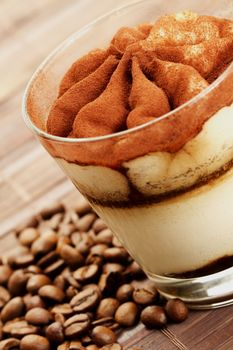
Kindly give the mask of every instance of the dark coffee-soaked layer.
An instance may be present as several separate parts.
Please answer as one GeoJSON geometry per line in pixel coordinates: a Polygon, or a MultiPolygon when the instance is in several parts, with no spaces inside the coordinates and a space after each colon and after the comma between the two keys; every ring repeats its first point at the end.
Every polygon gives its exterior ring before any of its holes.
{"type": "Polygon", "coordinates": [[[170,274],[166,275],[166,277],[179,278],[185,278],[183,279],[189,278],[193,278],[205,276],[219,272],[228,268],[229,268],[233,267],[233,256],[225,256],[221,258],[211,262],[208,264],[198,269],[191,271],[184,272],[179,274],[170,274]]]}
{"type": "MultiPolygon", "coordinates": [[[[200,178],[196,183],[191,186],[182,188],[168,192],[148,197],[139,192],[132,183],[128,179],[130,187],[130,192],[128,201],[119,201],[99,200],[95,198],[89,196],[83,193],[90,202],[91,203],[105,207],[118,208],[130,208],[144,206],[148,206],[154,203],[158,203],[166,200],[174,198],[180,195],[184,194],[200,187],[207,184],[211,187],[215,185],[215,181],[220,177],[229,171],[233,166],[233,159],[231,161],[225,164],[222,168],[211,174],[207,176],[200,178]]],[[[120,172],[126,177],[126,170],[122,168],[120,169],[116,169],[120,172]]]]}

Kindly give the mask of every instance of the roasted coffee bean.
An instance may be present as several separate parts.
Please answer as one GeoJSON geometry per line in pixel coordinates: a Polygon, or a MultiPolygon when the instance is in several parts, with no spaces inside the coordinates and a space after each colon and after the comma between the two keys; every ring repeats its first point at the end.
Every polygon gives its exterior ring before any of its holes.
{"type": "Polygon", "coordinates": [[[66,264],[72,268],[76,268],[80,266],[84,263],[84,258],[80,252],[78,250],[71,246],[67,244],[65,244],[61,247],[60,251],[60,255],[62,259],[66,262],[66,264]]]}
{"type": "Polygon", "coordinates": [[[36,295],[26,294],[23,298],[25,306],[27,311],[36,307],[45,308],[45,304],[43,300],[42,300],[40,296],[36,295]]]}
{"type": "Polygon", "coordinates": [[[90,336],[88,335],[84,335],[81,340],[81,341],[84,346],[88,345],[92,343],[92,340],[90,336]]]}
{"type": "Polygon", "coordinates": [[[138,304],[146,306],[149,305],[153,304],[156,300],[158,296],[158,294],[156,290],[155,292],[145,289],[146,288],[142,288],[134,290],[133,295],[133,300],[138,304]]]}
{"type": "Polygon", "coordinates": [[[134,261],[125,269],[124,275],[129,279],[141,279],[146,278],[146,276],[145,274],[138,264],[134,261]]]}
{"type": "Polygon", "coordinates": [[[63,325],[66,319],[65,320],[65,316],[59,313],[57,314],[55,314],[54,317],[54,321],[57,322],[58,322],[63,325]]]}
{"type": "Polygon", "coordinates": [[[61,344],[57,347],[57,350],[69,350],[69,348],[70,342],[67,341],[61,344]]]}
{"type": "Polygon", "coordinates": [[[64,277],[65,276],[59,275],[56,278],[55,276],[54,282],[53,280],[54,285],[64,291],[66,289],[67,283],[64,277]]]}
{"type": "Polygon", "coordinates": [[[52,320],[52,316],[50,312],[43,308],[37,307],[28,311],[25,316],[25,320],[29,323],[35,325],[46,325],[52,320]]]}
{"type": "Polygon", "coordinates": [[[39,289],[38,294],[43,298],[45,298],[52,301],[60,303],[64,300],[65,296],[64,292],[61,289],[54,285],[44,285],[39,289]]]}
{"type": "Polygon", "coordinates": [[[93,255],[98,255],[102,257],[104,253],[105,250],[109,248],[107,244],[101,243],[99,244],[97,244],[91,247],[90,249],[90,253],[93,255]]]}
{"type": "Polygon", "coordinates": [[[4,285],[3,286],[7,284],[9,279],[13,272],[13,270],[7,265],[4,265],[0,266],[0,285],[4,285]]]}
{"type": "Polygon", "coordinates": [[[10,299],[10,294],[7,289],[1,286],[0,287],[0,310],[10,299]]]}
{"type": "Polygon", "coordinates": [[[165,310],[170,319],[175,322],[183,322],[186,318],[187,320],[188,314],[189,312],[187,307],[183,301],[177,298],[176,298],[168,301],[165,306],[165,310]]]}
{"type": "Polygon", "coordinates": [[[112,328],[115,323],[115,322],[114,318],[109,316],[110,317],[105,317],[92,321],[91,325],[92,327],[93,328],[97,326],[104,326],[110,329],[112,329],[112,328]]]}
{"type": "Polygon", "coordinates": [[[60,259],[58,260],[49,266],[44,269],[44,273],[52,277],[55,276],[60,273],[63,269],[65,265],[64,260],[60,259]]]}
{"type": "Polygon", "coordinates": [[[76,341],[71,341],[69,345],[69,350],[86,350],[86,348],[80,343],[82,342],[76,341]]]}
{"type": "Polygon", "coordinates": [[[101,300],[96,312],[97,318],[110,317],[114,316],[115,312],[119,306],[119,304],[120,304],[118,300],[113,298],[106,298],[101,300]]]}
{"type": "Polygon", "coordinates": [[[88,283],[92,281],[97,277],[99,269],[99,266],[95,264],[91,264],[93,265],[89,265],[78,268],[75,272],[74,270],[73,277],[79,282],[84,283],[88,283]]]}
{"type": "Polygon", "coordinates": [[[50,346],[49,342],[45,337],[38,335],[28,335],[24,337],[23,337],[20,343],[20,350],[50,350],[50,346]]]}
{"type": "Polygon", "coordinates": [[[66,271],[63,275],[64,279],[66,280],[68,284],[77,289],[81,289],[81,285],[73,276],[70,272],[66,271]]]}
{"type": "Polygon", "coordinates": [[[124,248],[116,247],[110,247],[105,250],[103,254],[104,258],[108,261],[115,262],[121,262],[125,263],[126,262],[128,258],[128,254],[126,250],[124,248]]]}
{"type": "Polygon", "coordinates": [[[53,215],[60,213],[64,213],[65,209],[64,205],[60,203],[56,203],[58,204],[54,204],[43,209],[40,213],[40,214],[44,220],[50,219],[53,215]]]}
{"type": "Polygon", "coordinates": [[[87,232],[89,230],[96,218],[96,215],[93,213],[89,213],[80,218],[79,220],[76,224],[76,228],[80,231],[87,232]]]}
{"type": "Polygon", "coordinates": [[[94,223],[92,227],[95,233],[98,233],[103,230],[107,228],[107,227],[106,223],[102,220],[103,219],[97,218],[94,223]]]}
{"type": "Polygon", "coordinates": [[[29,274],[29,276],[37,274],[41,274],[42,272],[41,268],[39,266],[35,265],[32,265],[28,266],[28,267],[24,269],[25,273],[29,274]]]}
{"type": "Polygon", "coordinates": [[[52,251],[48,253],[41,258],[37,261],[37,266],[38,266],[43,269],[44,269],[49,266],[55,262],[56,262],[59,257],[58,253],[56,251],[52,251]]]}
{"type": "Polygon", "coordinates": [[[26,289],[26,285],[30,275],[26,273],[21,269],[14,271],[11,275],[9,279],[7,287],[8,287],[8,291],[9,291],[11,295],[16,296],[24,294],[26,289]]]}
{"type": "Polygon", "coordinates": [[[94,344],[91,344],[87,346],[86,349],[87,350],[99,350],[99,347],[98,346],[94,344]]]}
{"type": "Polygon", "coordinates": [[[35,256],[42,255],[43,255],[49,252],[54,248],[55,248],[57,241],[57,236],[53,230],[49,231],[40,236],[39,238],[34,241],[31,247],[31,251],[35,256]]]}
{"type": "Polygon", "coordinates": [[[101,297],[101,293],[99,289],[93,288],[88,288],[80,292],[75,296],[72,299],[70,303],[73,308],[74,311],[77,312],[83,312],[91,310],[95,307],[96,307],[99,302],[101,297]]]}
{"type": "Polygon", "coordinates": [[[34,258],[33,254],[29,253],[27,253],[17,256],[15,256],[11,261],[11,266],[15,268],[25,268],[29,266],[34,263],[34,258]]]}
{"type": "MultiPolygon", "coordinates": [[[[71,243],[76,247],[78,246],[78,245],[82,240],[82,234],[79,232],[75,232],[71,234],[70,239],[71,243]]],[[[70,242],[68,243],[66,244],[70,244],[70,242]]]]}
{"type": "Polygon", "coordinates": [[[125,267],[122,265],[118,263],[106,263],[103,265],[102,272],[104,273],[117,272],[121,272],[123,271],[125,267]]]}
{"type": "Polygon", "coordinates": [[[51,281],[49,277],[43,274],[38,274],[30,277],[27,283],[27,285],[26,287],[27,291],[33,294],[37,293],[40,288],[45,285],[47,285],[51,283],[51,281]]]}
{"type": "Polygon", "coordinates": [[[66,291],[66,296],[68,300],[71,300],[74,296],[78,294],[78,290],[74,287],[73,286],[69,286],[66,291]]]}
{"type": "Polygon", "coordinates": [[[91,335],[93,342],[98,346],[103,346],[109,344],[115,343],[116,341],[116,336],[114,332],[108,328],[104,326],[97,326],[92,330],[91,335]]]}
{"type": "Polygon", "coordinates": [[[49,219],[48,224],[50,228],[54,230],[58,229],[59,225],[61,222],[63,218],[63,213],[58,213],[56,214],[55,214],[49,219]]]}
{"type": "Polygon", "coordinates": [[[114,344],[109,344],[102,347],[101,348],[100,350],[122,350],[122,346],[118,343],[112,343],[114,344]]]}
{"type": "Polygon", "coordinates": [[[59,226],[58,235],[63,236],[69,236],[74,232],[76,231],[76,226],[72,223],[67,224],[63,223],[62,222],[59,226]]]}
{"type": "Polygon", "coordinates": [[[111,272],[109,273],[105,273],[101,275],[99,280],[98,285],[102,293],[106,296],[108,296],[112,294],[113,293],[115,293],[118,288],[122,283],[122,274],[118,272],[111,272]]]}
{"type": "Polygon", "coordinates": [[[54,306],[51,310],[51,313],[54,314],[61,314],[65,316],[66,317],[68,317],[72,315],[73,314],[73,310],[71,306],[69,305],[71,304],[66,303],[64,304],[62,304],[54,306]]]}
{"type": "Polygon", "coordinates": [[[141,320],[144,325],[149,328],[160,328],[166,325],[167,323],[167,317],[165,311],[162,307],[154,305],[153,306],[149,306],[144,309],[141,314],[141,320]]]}
{"type": "Polygon", "coordinates": [[[84,255],[88,255],[91,247],[92,247],[94,243],[92,238],[90,237],[86,234],[84,235],[86,236],[82,235],[81,241],[76,245],[76,249],[82,254],[84,255]]]}
{"type": "Polygon", "coordinates": [[[74,209],[80,216],[85,214],[91,211],[91,207],[89,203],[86,200],[82,199],[81,199],[76,205],[74,209]]]}
{"type": "Polygon", "coordinates": [[[10,338],[0,341],[0,350],[18,350],[20,345],[20,341],[18,339],[14,338],[10,338]]]}
{"type": "Polygon", "coordinates": [[[15,318],[19,317],[23,314],[24,310],[24,303],[22,298],[20,297],[15,297],[9,301],[8,302],[3,308],[1,312],[1,319],[3,323],[4,323],[15,318]]]}
{"type": "Polygon", "coordinates": [[[39,233],[37,229],[32,227],[28,227],[30,228],[25,228],[19,235],[19,240],[21,244],[25,246],[30,247],[37,238],[39,238],[39,233]]]}
{"type": "Polygon", "coordinates": [[[120,305],[115,314],[115,318],[116,322],[120,324],[121,326],[130,327],[136,324],[138,320],[138,310],[139,312],[137,305],[133,302],[127,302],[120,305]]]}
{"type": "Polygon", "coordinates": [[[96,265],[101,266],[103,262],[103,257],[102,257],[98,255],[94,255],[91,253],[90,252],[85,261],[85,265],[89,265],[93,264],[96,265]]]}
{"type": "Polygon", "coordinates": [[[114,235],[113,234],[112,244],[113,246],[118,247],[122,247],[122,245],[118,238],[114,235]]]}
{"type": "Polygon", "coordinates": [[[107,228],[105,228],[105,229],[101,231],[96,235],[95,240],[96,243],[103,243],[109,245],[112,243],[113,234],[111,230],[107,228]]]}
{"type": "Polygon", "coordinates": [[[82,335],[88,331],[90,327],[90,319],[88,315],[86,314],[77,314],[79,315],[75,315],[67,319],[64,324],[64,328],[65,336],[69,338],[73,338],[78,337],[81,335],[82,335]]]}
{"type": "Polygon", "coordinates": [[[130,284],[123,284],[123,285],[119,287],[116,294],[116,298],[122,303],[128,302],[128,301],[132,300],[132,296],[134,291],[134,287],[130,284]]]}
{"type": "Polygon", "coordinates": [[[21,338],[29,334],[37,334],[38,332],[38,328],[32,325],[29,325],[25,320],[17,321],[13,320],[8,322],[4,325],[3,330],[5,334],[9,334],[13,337],[17,338],[21,338]]]}
{"type": "Polygon", "coordinates": [[[46,328],[46,338],[51,342],[58,344],[62,343],[64,340],[64,336],[63,327],[61,323],[59,322],[55,322],[51,324],[46,328]]]}

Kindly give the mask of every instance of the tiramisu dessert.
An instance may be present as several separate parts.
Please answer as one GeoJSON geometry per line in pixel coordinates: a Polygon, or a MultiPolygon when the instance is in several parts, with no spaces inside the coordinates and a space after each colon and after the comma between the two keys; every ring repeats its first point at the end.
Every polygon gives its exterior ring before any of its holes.
{"type": "Polygon", "coordinates": [[[156,275],[182,277],[202,276],[233,266],[233,74],[232,63],[233,57],[233,21],[186,11],[172,15],[165,15],[152,24],[144,23],[134,28],[124,27],[117,32],[107,48],[96,49],[75,61],[61,81],[58,96],[51,107],[44,130],[49,134],[68,139],[67,143],[46,139],[42,142],[79,189],[88,199],[98,214],[102,217],[149,276],[156,275]]]}

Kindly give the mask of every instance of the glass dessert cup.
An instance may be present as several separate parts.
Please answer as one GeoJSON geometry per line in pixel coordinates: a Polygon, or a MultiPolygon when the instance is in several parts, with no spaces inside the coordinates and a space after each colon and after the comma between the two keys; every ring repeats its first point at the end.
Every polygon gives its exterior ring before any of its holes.
{"type": "MultiPolygon", "coordinates": [[[[114,134],[98,137],[77,139],[60,137],[48,134],[45,127],[48,113],[57,95],[60,80],[71,64],[79,57],[96,47],[105,47],[117,30],[123,26],[133,26],[147,22],[152,23],[165,12],[174,13],[184,10],[182,1],[173,1],[167,10],[164,1],[148,0],[133,3],[121,9],[117,9],[93,22],[71,37],[49,56],[36,72],[29,83],[24,97],[23,110],[25,122],[78,189],[88,200],[99,216],[103,218],[132,256],[139,264],[150,279],[154,281],[162,294],[167,298],[180,297],[191,307],[199,309],[212,308],[233,304],[233,218],[232,214],[233,198],[233,63],[207,89],[180,107],[146,124],[114,134]],[[154,145],[161,139],[161,128],[166,134],[167,144],[174,135],[182,143],[184,129],[180,127],[185,116],[187,125],[194,124],[199,116],[209,115],[202,128],[185,143],[175,151],[153,150],[154,145]],[[222,96],[228,96],[228,105],[224,104],[222,96]]],[[[219,4],[194,0],[189,3],[189,9],[198,13],[233,19],[231,1],[225,1],[219,4]]]]}

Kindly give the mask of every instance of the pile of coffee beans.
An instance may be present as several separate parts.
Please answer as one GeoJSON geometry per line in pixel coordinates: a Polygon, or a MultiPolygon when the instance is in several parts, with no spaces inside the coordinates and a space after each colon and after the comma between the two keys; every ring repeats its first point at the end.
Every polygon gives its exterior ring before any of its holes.
{"type": "Polygon", "coordinates": [[[44,210],[37,216],[31,219],[25,227],[16,230],[17,238],[21,246],[20,252],[11,256],[2,258],[0,268],[0,350],[50,350],[54,349],[63,350],[121,350],[122,346],[116,340],[122,329],[134,326],[140,321],[148,328],[160,328],[166,326],[168,322],[182,322],[188,317],[188,310],[186,306],[181,300],[175,299],[167,302],[160,296],[153,283],[148,280],[140,268],[127,252],[105,224],[91,209],[88,203],[83,201],[71,210],[59,204],[44,210]]]}

